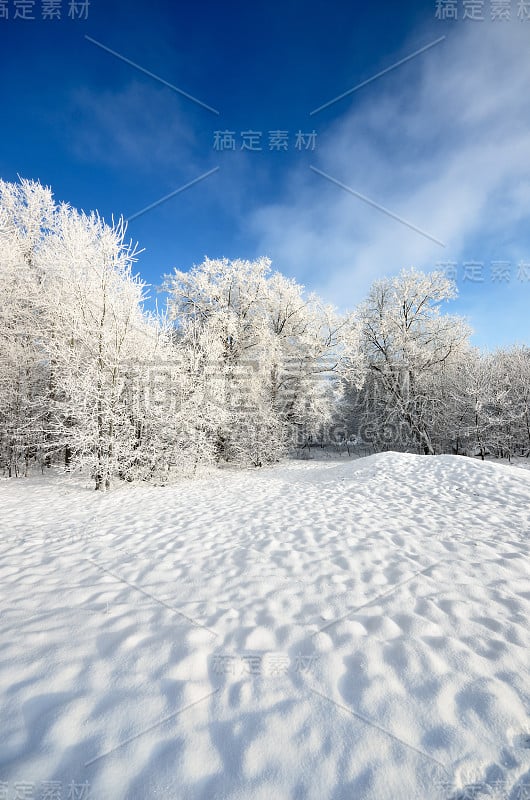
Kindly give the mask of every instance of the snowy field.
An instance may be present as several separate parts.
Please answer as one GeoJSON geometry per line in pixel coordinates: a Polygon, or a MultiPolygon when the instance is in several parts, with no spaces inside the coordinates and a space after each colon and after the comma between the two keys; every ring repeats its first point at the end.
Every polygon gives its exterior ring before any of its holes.
{"type": "Polygon", "coordinates": [[[237,800],[438,800],[472,798],[530,799],[530,471],[450,456],[428,457],[388,453],[346,462],[292,462],[279,467],[240,473],[223,473],[168,488],[126,486],[101,496],[79,481],[33,479],[1,481],[0,594],[0,798],[92,798],[99,800],[237,800]]]}

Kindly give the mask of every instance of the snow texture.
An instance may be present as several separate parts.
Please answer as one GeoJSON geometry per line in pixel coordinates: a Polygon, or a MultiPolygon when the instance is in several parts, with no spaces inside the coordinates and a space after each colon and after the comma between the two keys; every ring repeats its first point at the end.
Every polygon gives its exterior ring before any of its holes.
{"type": "Polygon", "coordinates": [[[233,800],[437,800],[473,798],[530,798],[529,568],[530,472],[462,457],[385,453],[343,463],[294,462],[253,472],[223,473],[170,487],[125,486],[109,494],[94,493],[79,479],[1,481],[0,594],[0,709],[0,789],[11,800],[25,783],[36,797],[55,781],[57,795],[114,800],[176,799],[233,800]]]}

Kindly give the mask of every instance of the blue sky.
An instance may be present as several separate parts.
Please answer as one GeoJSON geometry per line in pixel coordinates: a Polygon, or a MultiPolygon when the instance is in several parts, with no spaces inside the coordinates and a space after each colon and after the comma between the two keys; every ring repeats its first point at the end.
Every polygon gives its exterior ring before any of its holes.
{"type": "Polygon", "coordinates": [[[464,19],[464,0],[456,0],[458,19],[436,19],[437,2],[358,2],[189,3],[92,0],[86,19],[68,17],[70,0],[58,1],[62,18],[42,20],[43,1],[6,0],[8,19],[0,19],[0,50],[2,62],[0,176],[10,181],[21,175],[51,185],[57,198],[85,210],[97,209],[107,218],[132,215],[212,170],[212,174],[130,222],[129,233],[145,250],[137,266],[142,278],[155,286],[174,266],[184,270],[205,257],[271,257],[275,267],[344,309],[362,300],[372,280],[411,266],[426,270],[452,263],[461,294],[450,308],[469,317],[478,345],[492,347],[530,339],[530,106],[530,6],[523,0],[511,0],[511,19],[493,19],[503,2],[484,0],[482,20],[464,19]],[[215,131],[233,131],[236,150],[215,149],[215,131]],[[241,150],[243,131],[259,132],[261,151],[241,150]],[[315,149],[296,148],[296,132],[316,132],[315,149]],[[287,150],[270,149],[270,131],[287,131],[287,150]],[[199,101],[195,102],[123,60],[128,59],[199,101]],[[313,111],[366,80],[370,82],[317,113],[313,111]],[[35,19],[14,19],[18,1],[35,19]],[[372,81],[374,76],[406,58],[405,62],[372,81]]]}

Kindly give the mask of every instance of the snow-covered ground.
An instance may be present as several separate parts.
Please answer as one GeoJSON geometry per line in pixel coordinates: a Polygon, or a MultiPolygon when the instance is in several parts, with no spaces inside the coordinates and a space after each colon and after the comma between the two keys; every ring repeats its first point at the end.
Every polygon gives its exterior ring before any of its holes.
{"type": "Polygon", "coordinates": [[[168,488],[128,486],[100,496],[79,482],[35,479],[1,482],[0,591],[0,797],[189,800],[223,798],[252,800],[436,800],[444,798],[530,798],[530,472],[513,467],[448,456],[430,457],[388,453],[341,463],[298,462],[246,473],[225,473],[168,488]]]}

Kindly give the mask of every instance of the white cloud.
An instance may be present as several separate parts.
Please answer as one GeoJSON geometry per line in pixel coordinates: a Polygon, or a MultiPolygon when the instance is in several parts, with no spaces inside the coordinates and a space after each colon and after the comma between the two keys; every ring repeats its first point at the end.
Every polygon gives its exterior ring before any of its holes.
{"type": "MultiPolygon", "coordinates": [[[[454,25],[445,42],[344,100],[345,114],[325,130],[327,110],[312,119],[321,130],[319,147],[315,154],[315,166],[446,243],[444,249],[308,170],[298,168],[290,177],[289,190],[283,201],[257,210],[250,221],[257,243],[256,251],[271,256],[279,269],[297,276],[340,306],[355,304],[362,297],[373,278],[410,265],[428,269],[440,261],[476,257],[477,240],[498,236],[508,251],[502,257],[508,258],[522,247],[514,238],[522,220],[528,218],[530,187],[530,108],[527,102],[530,79],[529,27],[515,19],[511,25],[498,22],[454,25]]],[[[410,53],[417,47],[417,40],[407,48],[410,53]]]]}
{"type": "Polygon", "coordinates": [[[120,169],[143,171],[178,168],[184,164],[189,165],[192,171],[203,166],[199,158],[194,165],[194,154],[197,149],[197,138],[175,99],[174,95],[168,90],[134,80],[122,89],[116,90],[97,91],[84,88],[77,91],[71,99],[70,118],[68,128],[71,133],[71,145],[78,158],[120,169]]]}

